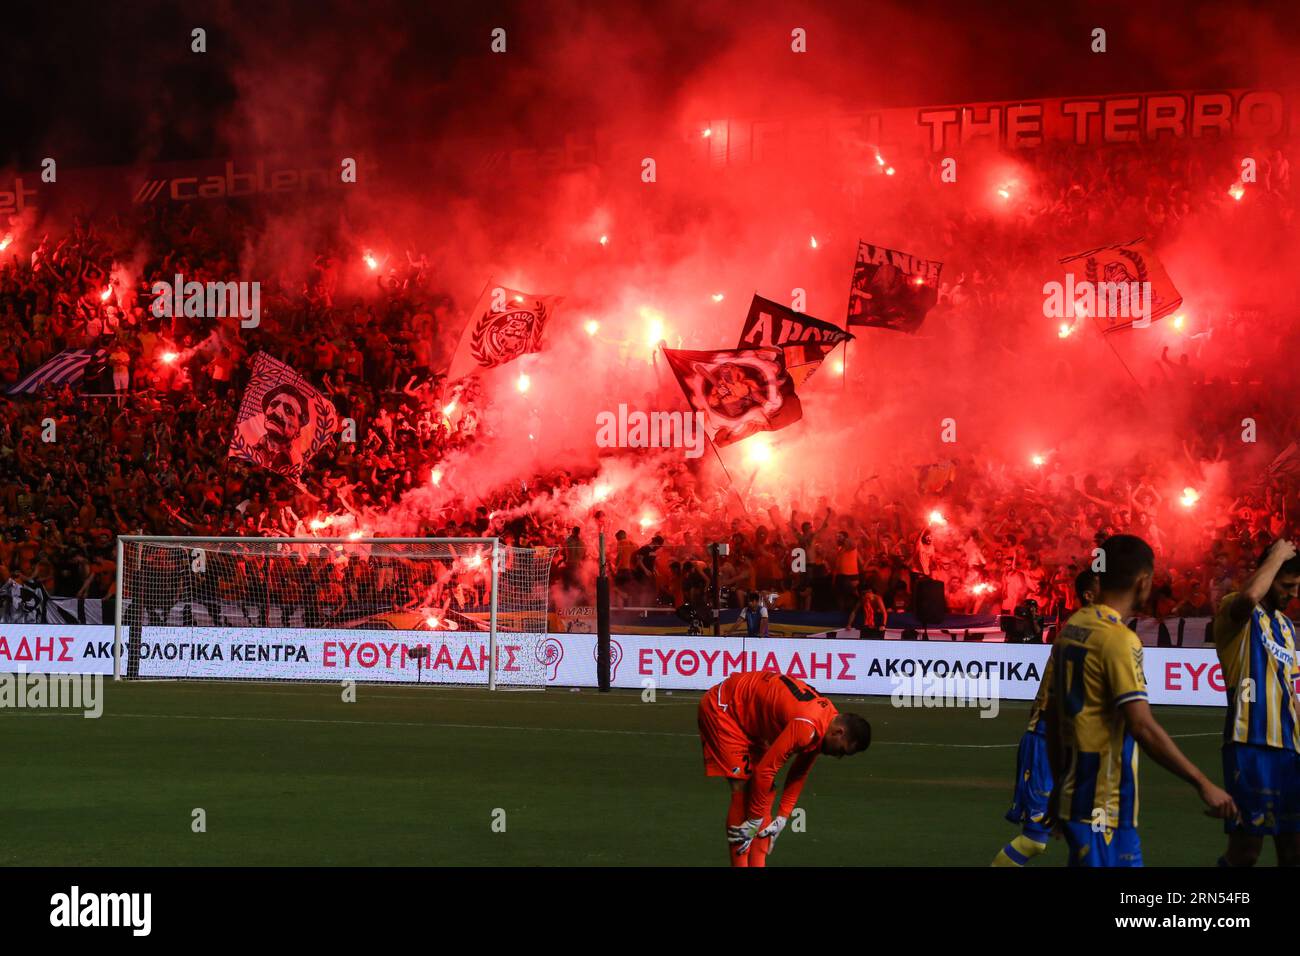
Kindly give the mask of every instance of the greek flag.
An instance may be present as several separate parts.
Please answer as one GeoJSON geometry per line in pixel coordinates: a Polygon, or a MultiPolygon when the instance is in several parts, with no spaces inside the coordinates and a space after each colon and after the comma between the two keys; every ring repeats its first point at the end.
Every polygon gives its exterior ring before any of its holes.
{"type": "Polygon", "coordinates": [[[33,394],[41,391],[48,385],[58,388],[64,385],[78,382],[84,377],[87,367],[93,363],[100,365],[106,360],[107,349],[69,349],[57,354],[8,389],[8,395],[33,394]]]}

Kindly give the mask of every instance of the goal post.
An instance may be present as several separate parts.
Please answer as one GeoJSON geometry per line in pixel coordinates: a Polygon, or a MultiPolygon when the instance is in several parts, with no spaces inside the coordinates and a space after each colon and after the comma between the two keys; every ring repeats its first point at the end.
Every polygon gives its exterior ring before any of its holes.
{"type": "Polygon", "coordinates": [[[442,538],[171,536],[127,535],[118,537],[117,594],[114,623],[114,678],[409,683],[481,686],[492,689],[545,687],[549,576],[554,549],[506,547],[496,537],[442,538]]]}

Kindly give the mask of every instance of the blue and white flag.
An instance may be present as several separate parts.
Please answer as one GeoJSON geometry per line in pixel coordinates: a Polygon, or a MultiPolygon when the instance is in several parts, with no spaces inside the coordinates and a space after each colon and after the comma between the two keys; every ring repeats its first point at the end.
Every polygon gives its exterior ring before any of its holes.
{"type": "Polygon", "coordinates": [[[47,385],[59,388],[66,384],[75,384],[84,378],[88,365],[102,366],[106,360],[107,349],[69,349],[55,355],[7,390],[7,395],[34,394],[44,390],[47,385]]]}

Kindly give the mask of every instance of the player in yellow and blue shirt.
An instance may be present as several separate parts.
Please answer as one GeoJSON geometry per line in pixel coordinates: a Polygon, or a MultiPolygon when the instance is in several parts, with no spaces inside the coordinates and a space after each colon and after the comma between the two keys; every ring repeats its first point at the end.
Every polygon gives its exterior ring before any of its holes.
{"type": "Polygon", "coordinates": [[[1101,545],[1100,590],[1097,602],[1072,614],[1053,646],[1053,681],[1046,710],[1049,752],[1055,784],[1047,812],[1060,822],[1070,852],[1069,865],[1089,867],[1142,866],[1142,852],[1138,835],[1138,748],[1167,769],[1193,785],[1213,816],[1224,818],[1236,816],[1234,801],[1190,763],[1155,719],[1148,703],[1141,642],[1123,622],[1150,601],[1155,556],[1150,546],[1138,537],[1120,534],[1106,539],[1101,545]]]}
{"type": "Polygon", "coordinates": [[[1224,784],[1241,810],[1241,821],[1227,821],[1228,849],[1219,862],[1221,866],[1251,866],[1258,860],[1265,835],[1273,835],[1279,865],[1300,865],[1300,735],[1296,683],[1299,672],[1293,622],[1282,611],[1300,590],[1300,558],[1293,543],[1281,538],[1270,547],[1240,591],[1225,595],[1215,616],[1213,631],[1227,696],[1223,749],[1224,784]]]}
{"type": "MultiPolygon", "coordinates": [[[[1013,802],[1005,817],[1009,822],[1021,825],[1023,832],[1002,848],[993,860],[992,866],[1022,866],[1046,850],[1052,824],[1047,812],[1053,781],[1047,749],[1045,712],[1052,683],[1052,659],[1049,654],[1037,694],[1032,704],[1029,722],[1018,747],[1013,802]]],[[[1080,607],[1086,607],[1095,601],[1099,585],[1099,576],[1088,568],[1076,575],[1074,587],[1080,607]]]]}

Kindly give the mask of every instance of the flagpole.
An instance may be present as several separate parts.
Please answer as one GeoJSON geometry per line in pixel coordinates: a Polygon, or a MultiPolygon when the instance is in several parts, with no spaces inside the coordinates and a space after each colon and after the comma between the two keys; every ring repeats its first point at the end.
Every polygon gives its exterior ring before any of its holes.
{"type": "Polygon", "coordinates": [[[1145,393],[1145,390],[1140,382],[1132,372],[1110,340],[1108,333],[1101,329],[1099,321],[1099,316],[1092,316],[1100,334],[1114,355],[1121,366],[1133,381],[1140,392],[1145,393]]]}
{"type": "MultiPolygon", "coordinates": [[[[861,260],[862,241],[859,237],[859,241],[853,267],[851,271],[850,288],[846,305],[845,326],[845,333],[851,328],[851,312],[857,272],[857,263],[861,260]]],[[[844,371],[841,377],[842,391],[847,391],[848,364],[848,346],[853,339],[845,340],[844,371]]]]}

